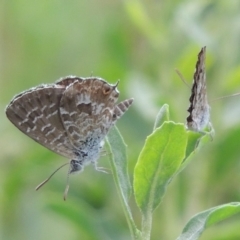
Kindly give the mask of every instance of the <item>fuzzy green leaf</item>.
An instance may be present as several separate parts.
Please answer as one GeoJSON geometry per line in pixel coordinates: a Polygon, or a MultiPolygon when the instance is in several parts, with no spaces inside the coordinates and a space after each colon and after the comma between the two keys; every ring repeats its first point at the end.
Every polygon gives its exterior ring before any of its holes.
{"type": "Polygon", "coordinates": [[[107,140],[112,154],[111,164],[112,166],[113,174],[116,175],[119,185],[121,193],[127,202],[129,198],[132,190],[131,184],[129,178],[127,167],[126,145],[116,126],[113,126],[107,136],[107,140]]]}
{"type": "Polygon", "coordinates": [[[179,168],[181,163],[184,158],[187,144],[187,132],[184,125],[171,122],[165,122],[161,127],[156,129],[147,139],[145,145],[142,150],[135,168],[134,175],[134,191],[137,204],[144,214],[151,212],[158,206],[161,201],[166,189],[174,174],[179,168]]]}
{"type": "Polygon", "coordinates": [[[181,166],[177,172],[176,175],[180,173],[189,163],[193,158],[193,157],[204,145],[209,143],[212,139],[211,135],[207,133],[204,136],[202,133],[191,131],[189,131],[187,132],[188,136],[188,141],[186,150],[186,154],[185,158],[182,162],[181,166]]]}
{"type": "Polygon", "coordinates": [[[218,206],[205,211],[198,214],[193,217],[187,224],[184,228],[182,234],[176,239],[179,240],[194,240],[199,239],[200,236],[205,229],[210,226],[236,214],[240,212],[240,205],[239,201],[234,203],[230,203],[218,206]]]}
{"type": "Polygon", "coordinates": [[[126,145],[120,133],[116,127],[117,126],[113,126],[109,132],[107,136],[107,141],[109,150],[112,154],[111,155],[110,161],[112,169],[113,176],[119,193],[121,198],[122,204],[128,223],[132,237],[132,239],[140,239],[140,235],[141,235],[139,231],[136,227],[135,223],[133,219],[130,207],[128,203],[128,201],[132,191],[132,187],[130,182],[128,173],[127,162],[126,145]]]}
{"type": "Polygon", "coordinates": [[[154,130],[158,127],[162,125],[164,121],[169,121],[169,106],[168,104],[164,104],[159,111],[156,118],[154,125],[154,130]]]}

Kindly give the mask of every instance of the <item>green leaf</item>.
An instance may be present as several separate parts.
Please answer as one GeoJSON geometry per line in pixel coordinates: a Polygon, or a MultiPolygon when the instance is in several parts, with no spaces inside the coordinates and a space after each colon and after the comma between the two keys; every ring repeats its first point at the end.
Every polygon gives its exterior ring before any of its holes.
{"type": "Polygon", "coordinates": [[[180,168],[177,173],[177,174],[183,170],[189,163],[193,158],[194,155],[205,145],[212,141],[212,137],[211,133],[206,132],[205,134],[197,132],[192,131],[188,131],[188,142],[187,146],[185,159],[183,161],[180,168]]]}
{"type": "Polygon", "coordinates": [[[162,125],[164,121],[169,121],[169,106],[168,104],[164,104],[159,111],[156,118],[154,125],[154,130],[158,127],[162,125]]]}
{"type": "Polygon", "coordinates": [[[192,159],[193,157],[200,148],[203,145],[201,144],[200,144],[203,138],[204,138],[202,134],[198,132],[188,131],[187,130],[188,140],[186,150],[186,154],[184,159],[181,164],[181,166],[177,172],[176,171],[176,175],[180,173],[189,163],[192,159]]]}
{"type": "Polygon", "coordinates": [[[210,226],[236,214],[240,212],[240,203],[238,202],[234,202],[215,207],[200,213],[194,216],[187,224],[184,228],[182,234],[176,239],[179,240],[194,240],[199,239],[200,236],[205,229],[210,226]]]}
{"type": "Polygon", "coordinates": [[[113,126],[107,136],[107,139],[111,153],[112,153],[111,164],[114,176],[115,174],[121,191],[121,193],[125,201],[129,201],[128,200],[132,191],[132,187],[130,182],[128,173],[127,162],[126,145],[116,126],[113,126]]]}
{"type": "Polygon", "coordinates": [[[109,150],[112,154],[111,155],[110,161],[113,173],[113,175],[119,194],[121,198],[123,209],[125,213],[131,233],[132,237],[132,239],[139,239],[141,234],[137,228],[133,219],[130,207],[128,203],[128,201],[132,191],[132,187],[130,182],[128,173],[127,162],[126,145],[116,126],[113,126],[109,132],[107,136],[107,141],[109,150]]]}
{"type": "Polygon", "coordinates": [[[154,210],[160,203],[168,185],[174,174],[178,169],[181,163],[184,158],[187,144],[187,132],[184,125],[171,122],[165,122],[162,126],[154,131],[147,139],[145,145],[142,150],[135,168],[134,175],[134,191],[137,204],[144,214],[148,214],[154,210]]]}

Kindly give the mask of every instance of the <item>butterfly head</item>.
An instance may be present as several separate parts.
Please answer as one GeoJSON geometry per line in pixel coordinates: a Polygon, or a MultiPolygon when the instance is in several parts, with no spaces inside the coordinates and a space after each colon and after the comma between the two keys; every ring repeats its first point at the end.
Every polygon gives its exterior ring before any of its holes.
{"type": "Polygon", "coordinates": [[[73,160],[72,161],[71,159],[70,164],[69,174],[73,174],[82,172],[84,168],[84,167],[81,161],[73,160]]]}

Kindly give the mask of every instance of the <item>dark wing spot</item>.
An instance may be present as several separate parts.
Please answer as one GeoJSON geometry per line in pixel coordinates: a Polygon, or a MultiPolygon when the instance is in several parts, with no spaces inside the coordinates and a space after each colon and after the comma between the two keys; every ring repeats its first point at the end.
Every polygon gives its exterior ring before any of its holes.
{"type": "Polygon", "coordinates": [[[89,115],[93,114],[92,113],[92,107],[91,103],[86,104],[84,103],[80,103],[82,104],[78,104],[77,107],[80,112],[83,112],[88,114],[89,115]]]}

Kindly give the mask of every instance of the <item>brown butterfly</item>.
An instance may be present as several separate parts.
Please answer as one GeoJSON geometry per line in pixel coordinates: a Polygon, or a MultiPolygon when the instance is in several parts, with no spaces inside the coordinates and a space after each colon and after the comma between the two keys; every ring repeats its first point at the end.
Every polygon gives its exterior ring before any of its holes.
{"type": "MultiPolygon", "coordinates": [[[[23,92],[14,97],[6,109],[6,114],[10,121],[22,132],[40,144],[58,154],[70,159],[69,166],[69,174],[82,171],[86,165],[92,163],[97,171],[103,171],[97,166],[97,162],[104,143],[104,139],[112,126],[119,120],[132,104],[133,99],[127,99],[117,104],[119,94],[117,87],[118,83],[114,85],[108,83],[103,79],[96,77],[82,78],[73,76],[69,76],[59,80],[54,84],[41,85],[23,92]]],[[[49,178],[37,187],[38,189],[51,178],[52,174],[49,178]]],[[[68,190],[68,184],[64,196],[65,197],[68,190]]]]}
{"type": "Polygon", "coordinates": [[[204,129],[207,125],[211,125],[210,120],[210,107],[208,103],[207,97],[206,84],[205,61],[206,53],[206,47],[203,47],[199,53],[198,55],[198,59],[196,65],[196,69],[194,74],[193,85],[191,91],[192,92],[189,100],[190,102],[190,106],[188,109],[189,115],[187,118],[187,128],[194,131],[200,132],[204,130],[204,129]]]}

